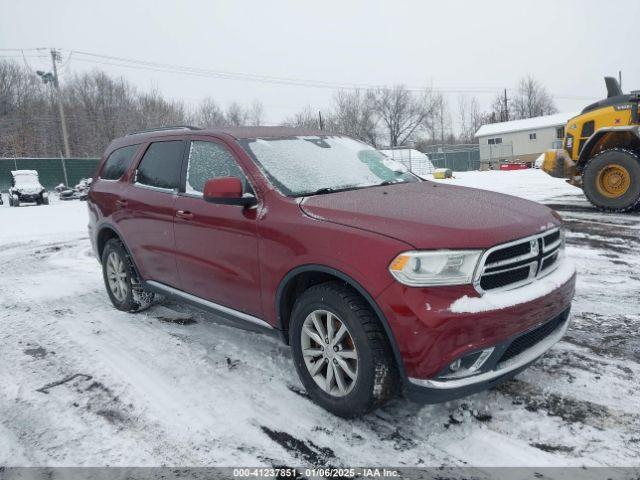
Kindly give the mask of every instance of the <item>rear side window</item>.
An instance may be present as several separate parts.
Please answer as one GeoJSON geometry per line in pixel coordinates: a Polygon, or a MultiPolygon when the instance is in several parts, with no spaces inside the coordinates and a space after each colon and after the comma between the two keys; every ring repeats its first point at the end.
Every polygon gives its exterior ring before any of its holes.
{"type": "Polygon", "coordinates": [[[186,181],[186,193],[197,194],[201,194],[204,190],[204,185],[207,180],[220,177],[239,177],[242,181],[246,192],[247,184],[246,179],[242,171],[232,155],[225,147],[214,142],[198,141],[192,141],[191,145],[187,170],[186,181]]]}
{"type": "Polygon", "coordinates": [[[140,145],[132,145],[127,147],[119,148],[111,153],[105,162],[100,178],[107,180],[119,180],[128,168],[139,146],[140,145]]]}
{"type": "Polygon", "coordinates": [[[178,189],[180,182],[180,173],[182,165],[182,160],[184,152],[184,141],[153,142],[145,153],[138,167],[136,179],[137,183],[149,186],[166,189],[178,189]]]}

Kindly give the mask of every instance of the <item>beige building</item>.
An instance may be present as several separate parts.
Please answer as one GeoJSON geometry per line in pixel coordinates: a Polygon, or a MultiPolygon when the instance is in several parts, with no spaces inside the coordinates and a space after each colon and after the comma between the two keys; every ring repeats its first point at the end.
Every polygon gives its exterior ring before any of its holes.
{"type": "Polygon", "coordinates": [[[560,148],[562,139],[564,135],[564,128],[568,120],[578,113],[558,113],[558,114],[484,125],[476,133],[474,137],[478,138],[480,149],[480,169],[498,168],[500,163],[508,162],[518,162],[533,163],[538,156],[545,151],[552,148],[560,148]]]}

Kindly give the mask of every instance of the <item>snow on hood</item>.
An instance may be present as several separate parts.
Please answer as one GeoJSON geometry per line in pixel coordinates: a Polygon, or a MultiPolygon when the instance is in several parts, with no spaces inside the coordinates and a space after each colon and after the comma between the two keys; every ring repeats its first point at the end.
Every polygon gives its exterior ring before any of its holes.
{"type": "Polygon", "coordinates": [[[377,233],[403,241],[416,248],[432,249],[443,248],[485,248],[538,233],[561,223],[553,215],[551,209],[536,203],[511,196],[477,189],[426,182],[406,183],[305,197],[299,205],[306,214],[317,219],[349,226],[377,233]]]}

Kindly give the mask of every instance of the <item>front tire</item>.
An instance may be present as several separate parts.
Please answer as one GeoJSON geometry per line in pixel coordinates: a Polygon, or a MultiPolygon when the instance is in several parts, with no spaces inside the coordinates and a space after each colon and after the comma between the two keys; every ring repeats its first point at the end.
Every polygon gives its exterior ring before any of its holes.
{"type": "Polygon", "coordinates": [[[590,159],[584,168],[583,177],[583,189],[588,200],[600,210],[612,212],[625,212],[640,206],[640,157],[634,152],[620,148],[616,148],[599,153],[590,159]]]}
{"type": "Polygon", "coordinates": [[[398,376],[388,339],[377,317],[365,300],[354,290],[342,283],[329,282],[309,288],[297,299],[293,308],[290,329],[290,342],[297,372],[311,398],[325,409],[341,417],[356,417],[380,406],[395,395],[398,390],[398,376]]]}
{"type": "Polygon", "coordinates": [[[117,239],[111,239],[106,244],[102,254],[103,278],[107,292],[112,303],[117,309],[129,312],[138,312],[150,307],[154,294],[146,291],[140,286],[135,268],[121,241],[117,239]]]}

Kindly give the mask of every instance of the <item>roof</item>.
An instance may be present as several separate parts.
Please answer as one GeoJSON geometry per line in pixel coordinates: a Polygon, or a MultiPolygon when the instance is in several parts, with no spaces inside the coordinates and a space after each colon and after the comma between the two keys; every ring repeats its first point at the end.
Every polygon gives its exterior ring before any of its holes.
{"type": "Polygon", "coordinates": [[[21,175],[27,175],[38,176],[38,172],[35,170],[12,170],[11,172],[12,176],[21,175]]]}
{"type": "Polygon", "coordinates": [[[275,126],[247,126],[206,128],[186,127],[180,126],[175,128],[165,127],[160,127],[156,130],[152,129],[128,134],[127,137],[134,137],[138,139],[142,137],[157,137],[175,135],[195,135],[224,134],[229,135],[237,139],[250,138],[267,138],[272,137],[303,136],[330,135],[331,132],[315,129],[275,126]]]}
{"type": "Polygon", "coordinates": [[[479,137],[509,133],[521,131],[538,129],[565,125],[570,119],[578,115],[578,112],[566,112],[556,114],[512,121],[489,124],[486,124],[480,127],[474,136],[479,137]]]}

